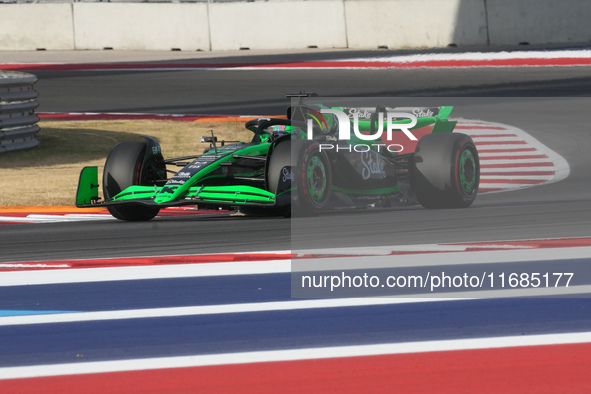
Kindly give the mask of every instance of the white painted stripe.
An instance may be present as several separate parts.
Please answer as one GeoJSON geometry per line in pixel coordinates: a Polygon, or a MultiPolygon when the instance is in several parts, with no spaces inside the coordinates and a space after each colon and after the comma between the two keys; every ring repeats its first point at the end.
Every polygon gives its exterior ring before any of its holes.
{"type": "MultiPolygon", "coordinates": [[[[0,287],[49,284],[98,282],[111,281],[195,277],[281,273],[291,272],[292,260],[272,260],[268,261],[187,264],[156,266],[144,266],[93,268],[62,270],[0,272],[0,287]]],[[[371,248],[367,248],[369,257],[364,255],[362,265],[359,257],[323,258],[320,265],[318,259],[299,259],[294,261],[294,269],[301,271],[335,270],[383,268],[456,265],[513,262],[535,262],[551,260],[588,258],[591,254],[591,247],[575,247],[571,248],[544,248],[529,250],[520,250],[472,252],[423,253],[387,256],[371,256],[371,248]]],[[[339,253],[339,249],[327,249],[325,254],[339,253]]]]}
{"type": "Polygon", "coordinates": [[[0,222],[17,222],[34,223],[34,221],[28,220],[25,219],[27,218],[21,217],[1,216],[0,217],[0,222]]]}
{"type": "Polygon", "coordinates": [[[67,264],[39,264],[41,263],[34,264],[12,263],[0,263],[0,268],[18,269],[23,268],[68,268],[71,266],[67,264]]]}
{"type": "Polygon", "coordinates": [[[573,58],[582,59],[591,58],[591,50],[569,50],[545,51],[514,51],[492,52],[478,52],[456,53],[422,54],[411,55],[368,58],[358,58],[342,59],[336,60],[345,62],[356,61],[379,62],[413,62],[436,61],[473,60],[473,61],[496,60],[525,59],[556,59],[573,58]]]}
{"type": "MultiPolygon", "coordinates": [[[[536,163],[534,164],[540,163],[540,164],[544,163],[548,163],[553,164],[552,160],[542,158],[516,159],[502,159],[486,158],[481,159],[481,164],[486,165],[514,164],[521,164],[536,163]]],[[[553,168],[553,166],[549,166],[548,168],[553,168]]],[[[519,168],[524,168],[523,166],[519,168]]]]}
{"type": "Polygon", "coordinates": [[[504,145],[500,144],[496,145],[482,145],[478,144],[478,141],[474,141],[477,149],[493,149],[498,150],[513,149],[530,148],[532,147],[526,144],[518,145],[513,144],[511,145],[504,144],[504,145]]]}
{"type": "Polygon", "coordinates": [[[486,189],[502,189],[506,191],[511,190],[516,190],[534,186],[535,186],[540,184],[544,182],[540,182],[539,184],[523,183],[484,183],[480,186],[486,189]]]}
{"type": "Polygon", "coordinates": [[[462,133],[467,134],[473,136],[477,136],[478,139],[483,138],[488,135],[495,134],[511,134],[511,136],[515,136],[512,132],[506,129],[501,129],[503,130],[488,128],[484,128],[480,125],[474,125],[470,126],[462,125],[464,127],[479,127],[477,128],[468,129],[464,128],[455,128],[454,131],[456,133],[462,133]]]}
{"type": "Polygon", "coordinates": [[[413,303],[456,301],[503,298],[530,297],[591,294],[591,284],[582,286],[512,289],[461,291],[445,293],[439,292],[414,294],[410,296],[397,296],[377,298],[346,298],[311,300],[212,305],[181,307],[107,311],[6,316],[0,317],[0,326],[29,325],[114,320],[211,315],[235,313],[248,313],[313,309],[353,307],[408,304],[413,303]]]}
{"type": "Polygon", "coordinates": [[[349,247],[321,249],[306,249],[294,251],[294,256],[301,257],[307,255],[335,255],[358,256],[388,256],[394,253],[407,252],[427,253],[438,252],[462,252],[468,249],[477,248],[488,249],[486,248],[505,249],[531,249],[535,247],[524,245],[516,245],[499,243],[495,244],[463,243],[461,244],[429,244],[407,245],[380,246],[362,247],[349,247]]]}
{"type": "Polygon", "coordinates": [[[548,166],[549,167],[515,167],[485,168],[481,168],[481,175],[492,172],[505,172],[509,173],[514,172],[531,172],[533,176],[537,172],[556,171],[556,169],[552,167],[548,166]]]}
{"type": "Polygon", "coordinates": [[[475,145],[476,145],[478,150],[497,150],[504,151],[513,149],[528,148],[532,148],[532,147],[526,144],[520,145],[479,145],[477,141],[475,141],[475,145]]]}
{"type": "Polygon", "coordinates": [[[107,311],[48,314],[5,316],[0,317],[0,326],[58,323],[93,321],[168,317],[210,315],[217,314],[263,312],[309,309],[349,307],[381,305],[388,305],[427,302],[448,301],[456,301],[460,298],[435,298],[431,295],[427,297],[409,298],[364,298],[330,299],[250,303],[180,307],[107,311]]]}
{"type": "Polygon", "coordinates": [[[496,189],[498,188],[506,190],[513,190],[535,186],[544,183],[543,181],[539,181],[541,182],[538,184],[522,183],[524,184],[516,183],[482,183],[480,186],[483,188],[491,188],[496,189]]]}
{"type": "Polygon", "coordinates": [[[501,124],[484,121],[475,121],[450,117],[449,120],[458,122],[457,123],[455,130],[459,130],[459,132],[465,132],[468,128],[472,128],[475,132],[479,132],[488,130],[488,133],[501,134],[513,134],[513,132],[501,124]]]}
{"type": "MultiPolygon", "coordinates": [[[[222,67],[199,67],[177,68],[166,68],[148,69],[144,68],[136,69],[125,69],[125,71],[141,72],[162,71],[218,71],[222,72],[243,71],[286,71],[284,70],[297,71],[332,70],[352,70],[381,69],[394,68],[400,65],[413,65],[416,67],[437,68],[480,67],[505,68],[526,67],[517,65],[485,65],[474,64],[461,66],[457,66],[453,64],[445,65],[446,64],[438,65],[420,64],[415,61],[403,62],[395,62],[381,66],[368,60],[365,65],[362,64],[354,66],[343,66],[335,65],[325,62],[314,66],[306,65],[309,63],[302,63],[302,65],[291,65],[287,67],[275,66],[258,66],[222,67]]],[[[112,72],[120,69],[115,68],[111,69],[97,69],[71,70],[74,71],[112,72]]],[[[583,67],[588,65],[570,64],[561,64],[560,67],[583,67]]],[[[527,67],[547,67],[552,65],[540,64],[527,65],[527,67]]]]}
{"type": "Polygon", "coordinates": [[[223,365],[228,365],[301,360],[312,360],[351,357],[355,357],[449,351],[506,348],[552,345],[579,344],[591,342],[591,332],[578,333],[513,336],[398,343],[386,343],[366,345],[279,350],[173,357],[166,357],[96,362],[92,362],[46,365],[0,368],[0,379],[10,379],[115,372],[223,365]]]}
{"type": "MultiPolygon", "coordinates": [[[[591,254],[591,247],[546,248],[519,250],[452,252],[433,254],[435,253],[423,253],[387,256],[371,256],[371,252],[362,257],[327,257],[320,260],[311,258],[292,260],[292,271],[297,272],[304,272],[327,271],[331,270],[340,271],[351,269],[393,268],[426,266],[437,267],[467,264],[474,266],[481,264],[500,264],[508,262],[527,262],[538,263],[542,261],[573,259],[588,259],[591,254]]],[[[339,249],[328,249],[325,254],[338,253],[339,249]]],[[[297,251],[303,253],[306,251],[297,251]]]]}
{"type": "Polygon", "coordinates": [[[132,280],[191,277],[200,277],[278,273],[285,273],[290,272],[291,260],[271,260],[263,261],[232,262],[146,266],[138,266],[91,268],[64,270],[0,272],[0,287],[11,286],[48,284],[79,283],[113,281],[122,280],[132,280]]]}
{"type": "Polygon", "coordinates": [[[506,175],[489,175],[481,174],[481,183],[483,180],[494,179],[518,180],[550,180],[554,177],[551,175],[511,175],[511,173],[507,173],[506,175]]]}
{"type": "Polygon", "coordinates": [[[0,216],[0,221],[8,222],[37,223],[49,223],[68,222],[72,222],[94,220],[116,220],[111,215],[101,214],[79,214],[57,215],[49,215],[31,214],[24,217],[0,216]]]}
{"type": "Polygon", "coordinates": [[[490,122],[477,120],[473,120],[461,118],[450,118],[450,120],[458,121],[459,126],[460,125],[470,125],[485,126],[490,124],[490,122]]]}
{"type": "MultiPolygon", "coordinates": [[[[497,142],[502,143],[514,141],[522,141],[521,137],[515,136],[504,136],[500,137],[482,137],[474,138],[474,140],[476,144],[484,142],[497,142]]],[[[484,135],[499,134],[500,134],[499,131],[491,131],[487,133],[484,135]]]]}
{"type": "Polygon", "coordinates": [[[492,157],[507,156],[512,156],[516,157],[523,156],[527,156],[542,155],[543,153],[536,150],[532,150],[534,151],[515,152],[517,151],[497,152],[479,152],[479,156],[481,160],[484,158],[492,157]]]}

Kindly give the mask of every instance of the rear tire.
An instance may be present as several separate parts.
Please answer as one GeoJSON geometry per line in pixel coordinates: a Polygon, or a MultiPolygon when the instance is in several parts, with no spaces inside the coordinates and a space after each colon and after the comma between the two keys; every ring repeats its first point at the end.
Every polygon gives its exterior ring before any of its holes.
{"type": "Polygon", "coordinates": [[[410,164],[411,186],[419,202],[426,208],[465,208],[472,204],[477,195],[480,177],[480,167],[478,153],[474,143],[468,135],[457,133],[429,134],[420,139],[410,164]]]}
{"type": "MultiPolygon", "coordinates": [[[[106,161],[103,174],[103,192],[105,199],[111,198],[132,185],[141,185],[142,183],[140,176],[146,151],[147,144],[143,142],[129,141],[120,143],[114,146],[109,155],[106,161]]],[[[158,213],[160,209],[146,206],[130,204],[131,205],[111,206],[107,207],[110,213],[117,219],[129,221],[146,221],[155,217],[158,213]]]]}

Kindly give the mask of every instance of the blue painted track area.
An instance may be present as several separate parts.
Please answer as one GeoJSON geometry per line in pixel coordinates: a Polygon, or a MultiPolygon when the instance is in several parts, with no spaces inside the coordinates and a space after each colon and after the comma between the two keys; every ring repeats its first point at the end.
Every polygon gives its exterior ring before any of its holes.
{"type": "Polygon", "coordinates": [[[35,324],[0,325],[0,366],[4,367],[192,355],[312,348],[331,346],[360,345],[474,338],[582,332],[591,331],[591,298],[548,298],[427,301],[387,305],[344,306],[296,309],[290,309],[290,303],[296,305],[297,301],[290,298],[290,273],[278,274],[183,278],[2,287],[0,291],[0,308],[5,316],[14,315],[47,313],[51,311],[110,312],[143,309],[235,304],[283,302],[282,310],[140,318],[115,318],[96,321],[82,321],[35,324]]]}

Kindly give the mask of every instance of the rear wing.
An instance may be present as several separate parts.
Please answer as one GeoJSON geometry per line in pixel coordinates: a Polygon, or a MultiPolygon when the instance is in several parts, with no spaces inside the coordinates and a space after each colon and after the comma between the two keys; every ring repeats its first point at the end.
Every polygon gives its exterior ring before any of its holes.
{"type": "MultiPolygon", "coordinates": [[[[377,107],[362,107],[350,108],[344,107],[340,109],[352,120],[356,115],[358,119],[359,128],[365,130],[371,129],[371,122],[377,120],[377,113],[381,112],[384,113],[384,121],[386,113],[401,113],[416,116],[417,124],[410,129],[416,129],[427,126],[433,125],[432,133],[448,133],[453,131],[457,122],[447,120],[453,110],[453,106],[430,107],[387,107],[379,106],[377,107]]],[[[401,117],[403,118],[393,120],[393,123],[410,123],[409,117],[401,117]]]]}
{"type": "Polygon", "coordinates": [[[418,118],[432,118],[447,119],[453,110],[453,106],[429,107],[391,107],[379,106],[377,107],[343,107],[342,110],[349,118],[353,118],[353,116],[357,116],[361,120],[370,120],[372,115],[378,112],[392,112],[407,113],[413,115],[418,118]]]}
{"type": "Polygon", "coordinates": [[[293,122],[299,122],[306,125],[306,134],[313,133],[315,139],[324,139],[328,135],[333,135],[339,131],[339,125],[348,119],[360,132],[372,134],[377,130],[389,130],[388,122],[399,127],[410,124],[403,129],[410,130],[415,130],[427,127],[430,133],[448,133],[453,132],[457,122],[448,120],[454,106],[426,107],[388,107],[381,105],[370,107],[330,107],[317,103],[299,103],[288,108],[287,113],[288,119],[293,122]],[[382,119],[383,125],[379,124],[382,119]]]}

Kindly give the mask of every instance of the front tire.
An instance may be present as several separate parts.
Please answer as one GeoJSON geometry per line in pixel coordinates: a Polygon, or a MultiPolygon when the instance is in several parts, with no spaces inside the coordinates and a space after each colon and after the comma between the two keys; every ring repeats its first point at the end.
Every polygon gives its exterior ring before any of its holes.
{"type": "MultiPolygon", "coordinates": [[[[105,164],[103,175],[103,192],[105,200],[113,197],[130,186],[135,185],[140,185],[143,183],[140,177],[147,146],[145,142],[128,141],[117,144],[110,152],[105,164]]],[[[131,205],[106,206],[113,217],[121,220],[132,221],[146,221],[155,217],[159,213],[159,208],[130,204],[131,205]]]]}
{"type": "Polygon", "coordinates": [[[302,151],[298,165],[298,169],[297,173],[298,179],[298,206],[302,211],[303,214],[317,214],[327,207],[331,196],[332,179],[332,175],[329,161],[326,153],[320,151],[319,144],[314,142],[306,146],[302,151]]]}
{"type": "Polygon", "coordinates": [[[294,140],[288,139],[278,143],[270,154],[266,174],[266,185],[268,190],[276,194],[285,216],[304,216],[319,213],[327,206],[331,196],[332,177],[329,160],[326,154],[319,151],[319,143],[296,139],[294,140]]]}
{"type": "Polygon", "coordinates": [[[411,186],[419,202],[426,208],[464,208],[470,206],[474,201],[478,191],[480,176],[480,167],[478,153],[473,140],[467,135],[459,133],[429,134],[420,139],[410,164],[411,186]]]}

